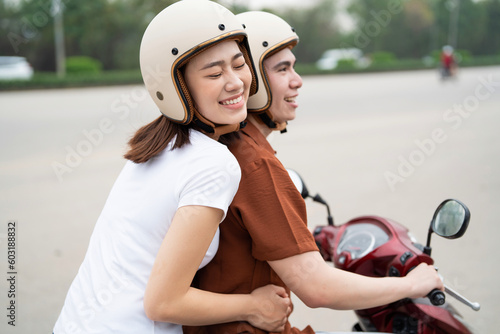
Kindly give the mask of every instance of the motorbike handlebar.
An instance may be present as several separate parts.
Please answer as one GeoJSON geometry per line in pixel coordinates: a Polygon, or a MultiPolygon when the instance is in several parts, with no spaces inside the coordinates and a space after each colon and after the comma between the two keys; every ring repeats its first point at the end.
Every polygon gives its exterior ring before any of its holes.
{"type": "MultiPolygon", "coordinates": [[[[452,289],[445,285],[445,292],[449,294],[461,302],[470,307],[475,311],[479,311],[480,309],[480,304],[476,302],[471,302],[464,297],[462,296],[452,289]]],[[[434,288],[427,296],[430,300],[433,305],[438,306],[443,305],[445,302],[445,295],[442,291],[435,289],[434,288]]]]}
{"type": "Polygon", "coordinates": [[[427,296],[432,304],[436,306],[439,306],[444,304],[445,302],[445,294],[441,291],[437,289],[435,289],[431,291],[427,296]]]}
{"type": "Polygon", "coordinates": [[[480,309],[480,304],[476,302],[472,302],[467,299],[459,294],[459,293],[455,291],[449,287],[445,285],[445,292],[457,299],[457,300],[470,307],[475,311],[479,311],[480,309]]]}

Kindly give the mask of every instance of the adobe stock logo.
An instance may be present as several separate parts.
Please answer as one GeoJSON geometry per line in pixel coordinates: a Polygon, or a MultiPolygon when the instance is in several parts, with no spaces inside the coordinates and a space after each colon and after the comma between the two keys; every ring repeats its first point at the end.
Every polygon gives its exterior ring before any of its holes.
{"type": "Polygon", "coordinates": [[[353,39],[354,47],[345,42],[341,43],[341,48],[351,48],[356,47],[361,49],[367,47],[371,43],[372,39],[378,36],[382,31],[385,28],[389,25],[395,15],[402,13],[405,4],[409,0],[390,0],[387,4],[387,8],[379,11],[371,10],[370,15],[372,19],[365,22],[358,30],[354,32],[353,39]]]}
{"type": "Polygon", "coordinates": [[[38,37],[40,33],[40,31],[53,22],[53,18],[65,8],[65,3],[66,3],[72,0],[54,0],[52,1],[38,1],[39,9],[31,15],[26,15],[21,18],[19,22],[19,31],[17,32],[10,31],[6,36],[10,43],[16,54],[20,51],[19,47],[23,44],[26,44],[38,37]]]}
{"type": "MultiPolygon", "coordinates": [[[[392,191],[395,191],[396,185],[403,182],[414,174],[418,167],[422,166],[436,151],[439,145],[445,143],[449,138],[446,130],[441,127],[434,128],[427,138],[413,140],[416,148],[410,152],[407,156],[398,155],[398,165],[394,171],[385,171],[383,175],[387,184],[392,191]]],[[[500,85],[500,81],[495,81],[491,73],[487,78],[483,77],[478,78],[479,83],[475,88],[473,93],[465,97],[461,103],[454,104],[452,108],[446,110],[443,114],[442,119],[453,130],[459,129],[465,120],[472,116],[474,112],[478,109],[482,101],[489,99],[497,90],[500,85]]]]}

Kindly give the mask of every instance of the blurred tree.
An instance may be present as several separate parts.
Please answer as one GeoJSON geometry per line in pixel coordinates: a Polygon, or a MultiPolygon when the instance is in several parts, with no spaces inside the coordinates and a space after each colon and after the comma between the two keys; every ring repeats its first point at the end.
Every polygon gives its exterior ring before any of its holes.
{"type": "Polygon", "coordinates": [[[482,55],[486,53],[481,44],[485,35],[492,35],[487,31],[486,24],[489,14],[486,10],[483,1],[478,2],[473,0],[433,0],[432,5],[436,16],[436,20],[434,29],[433,44],[434,48],[441,48],[442,46],[450,43],[450,35],[454,34],[453,30],[456,29],[456,45],[452,45],[456,48],[468,50],[475,55],[482,55]],[[458,19],[454,27],[455,22],[451,21],[453,17],[453,10],[459,1],[459,6],[458,19]]]}
{"type": "MultiPolygon", "coordinates": [[[[229,10],[235,14],[237,14],[248,11],[250,10],[248,6],[245,4],[239,1],[227,0],[219,0],[218,3],[224,6],[229,9],[229,10]]],[[[263,9],[261,10],[268,11],[270,10],[263,9]]]]}
{"type": "MultiPolygon", "coordinates": [[[[334,18],[338,10],[334,0],[317,0],[312,7],[288,8],[276,13],[294,26],[301,40],[295,51],[298,61],[305,63],[315,62],[326,49],[357,46],[366,54],[381,51],[393,53],[397,58],[418,58],[429,54],[447,44],[450,31],[451,10],[454,3],[460,2],[457,24],[457,48],[468,51],[473,55],[484,55],[499,54],[500,47],[500,0],[350,0],[349,12],[355,23],[354,31],[343,34],[334,18]]],[[[147,25],[156,14],[176,0],[89,0],[83,1],[61,0],[65,6],[64,19],[66,56],[87,56],[100,60],[105,70],[137,68],[140,40],[147,25]]],[[[0,55],[18,55],[27,57],[37,70],[53,71],[55,67],[52,0],[26,0],[10,1],[0,0],[0,55]]],[[[236,13],[248,10],[242,1],[221,0],[218,1],[236,13]]]]}
{"type": "MultiPolygon", "coordinates": [[[[156,14],[175,0],[164,0],[160,1],[146,0],[119,0],[115,1],[103,0],[92,0],[80,1],[62,0],[64,7],[64,27],[66,56],[88,56],[99,60],[103,65],[104,69],[122,69],[138,67],[138,55],[141,38],[148,23],[156,14]]],[[[0,2],[1,13],[0,26],[0,51],[2,55],[25,55],[34,66],[36,70],[51,71],[55,70],[52,0],[20,0],[17,6],[6,6],[4,1],[0,2]]]]}
{"type": "Polygon", "coordinates": [[[483,10],[487,15],[486,19],[485,17],[484,28],[485,30],[482,36],[479,48],[482,52],[478,54],[484,54],[491,55],[495,54],[500,55],[500,0],[487,0],[479,3],[479,5],[484,7],[483,10]]]}
{"type": "Polygon", "coordinates": [[[390,29],[387,29],[389,25],[394,26],[395,15],[400,12],[400,9],[395,9],[393,14],[390,12],[387,5],[389,0],[370,1],[364,0],[352,0],[347,9],[355,23],[355,29],[343,38],[343,43],[348,47],[352,47],[362,49],[364,53],[368,53],[384,49],[383,42],[390,29]]]}
{"type": "Polygon", "coordinates": [[[403,12],[404,28],[407,34],[407,38],[411,36],[412,43],[404,51],[404,56],[408,58],[419,58],[425,56],[430,51],[429,48],[432,29],[435,18],[430,6],[428,2],[419,0],[410,0],[405,4],[403,12]]]}
{"type": "Polygon", "coordinates": [[[314,6],[307,8],[290,8],[282,12],[276,13],[289,23],[296,31],[300,38],[300,42],[294,50],[294,54],[299,62],[310,63],[314,62],[319,59],[323,52],[328,49],[335,48],[339,45],[341,39],[339,29],[334,19],[336,11],[335,2],[330,0],[321,0],[314,6]]]}
{"type": "Polygon", "coordinates": [[[376,1],[362,0],[353,0],[348,10],[354,18],[356,23],[356,30],[351,33],[351,44],[356,47],[363,49],[364,53],[369,53],[381,51],[387,51],[393,53],[399,58],[418,58],[429,53],[430,35],[435,19],[429,1],[423,0],[407,0],[403,1],[383,0],[376,1]]]}
{"type": "Polygon", "coordinates": [[[0,0],[0,55],[9,55],[11,51],[10,52],[11,47],[7,36],[9,31],[9,27],[11,23],[13,15],[13,9],[7,5],[4,0],[0,0]]]}
{"type": "Polygon", "coordinates": [[[1,18],[0,55],[14,55],[26,57],[35,68],[41,68],[48,67],[55,68],[54,55],[53,30],[51,10],[51,5],[49,1],[41,2],[23,0],[16,3],[12,2],[8,5],[4,1],[2,4],[5,10],[1,12],[1,18]]]}
{"type": "Polygon", "coordinates": [[[147,25],[154,15],[173,1],[148,1],[126,0],[115,1],[101,0],[87,0],[83,2],[68,2],[64,17],[67,53],[68,56],[84,55],[101,60],[104,69],[131,68],[137,68],[140,42],[143,33],[147,25]]]}
{"type": "Polygon", "coordinates": [[[349,10],[356,23],[356,29],[347,41],[362,48],[365,53],[377,51],[386,51],[393,52],[398,58],[418,58],[429,54],[434,50],[439,49],[444,45],[449,43],[449,38],[452,29],[456,29],[457,37],[457,48],[466,49],[477,55],[490,53],[484,46],[484,39],[493,40],[494,30],[498,31],[498,8],[500,0],[485,0],[481,1],[469,0],[380,0],[376,1],[364,0],[352,0],[349,10]],[[449,24],[453,11],[457,3],[459,5],[457,25],[449,24]]]}

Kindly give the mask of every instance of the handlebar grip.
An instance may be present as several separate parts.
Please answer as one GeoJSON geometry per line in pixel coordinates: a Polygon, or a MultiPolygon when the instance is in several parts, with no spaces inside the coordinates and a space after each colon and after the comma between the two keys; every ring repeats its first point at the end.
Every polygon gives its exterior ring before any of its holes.
{"type": "Polygon", "coordinates": [[[445,294],[441,291],[437,289],[435,289],[431,291],[427,296],[430,300],[433,305],[438,306],[443,305],[445,302],[445,294]]]}

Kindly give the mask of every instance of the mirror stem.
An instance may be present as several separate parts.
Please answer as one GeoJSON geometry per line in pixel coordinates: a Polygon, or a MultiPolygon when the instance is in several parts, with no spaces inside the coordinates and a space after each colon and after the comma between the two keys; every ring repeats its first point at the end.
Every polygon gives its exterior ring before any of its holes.
{"type": "Polygon", "coordinates": [[[423,253],[430,256],[431,254],[431,252],[432,248],[430,247],[425,246],[423,249],[423,253]]]}
{"type": "Polygon", "coordinates": [[[328,223],[328,225],[333,226],[334,226],[334,220],[332,216],[331,217],[330,208],[328,204],[327,204],[325,200],[323,200],[321,196],[318,194],[317,194],[313,197],[311,197],[313,200],[314,201],[322,204],[326,206],[328,215],[327,217],[328,223]]]}
{"type": "Polygon", "coordinates": [[[329,214],[327,218],[328,222],[328,225],[333,226],[334,226],[334,221],[332,216],[330,215],[329,214]]]}
{"type": "Polygon", "coordinates": [[[423,249],[423,253],[429,255],[430,257],[432,248],[430,246],[431,240],[431,236],[433,232],[432,228],[430,228],[428,232],[427,241],[426,245],[423,249]]]}

